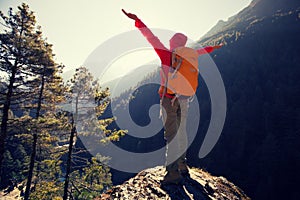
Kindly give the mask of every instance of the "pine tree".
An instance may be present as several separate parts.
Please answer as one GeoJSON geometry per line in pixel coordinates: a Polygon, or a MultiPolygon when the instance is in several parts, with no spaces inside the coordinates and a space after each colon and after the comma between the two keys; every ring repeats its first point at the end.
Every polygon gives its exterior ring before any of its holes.
{"type": "Polygon", "coordinates": [[[11,151],[6,150],[4,154],[3,170],[6,172],[1,179],[5,183],[2,183],[3,185],[6,184],[6,185],[11,184],[12,179],[11,177],[12,172],[13,174],[14,169],[16,166],[15,164],[19,162],[15,161],[14,161],[12,156],[10,152],[11,151]]]}
{"type": "Polygon", "coordinates": [[[0,13],[3,23],[1,23],[4,27],[4,31],[0,33],[0,71],[5,74],[7,84],[5,86],[3,96],[4,94],[2,113],[1,127],[0,144],[0,169],[2,169],[2,163],[8,131],[9,116],[9,111],[13,105],[22,103],[27,101],[34,96],[31,85],[35,80],[37,78],[35,74],[36,67],[41,65],[41,60],[47,57],[47,52],[43,47],[46,45],[41,32],[40,27],[36,25],[36,20],[32,11],[30,11],[28,5],[22,3],[15,14],[11,7],[8,12],[8,16],[5,16],[1,11],[0,13]]]}
{"type": "MultiPolygon", "coordinates": [[[[47,56],[41,58],[46,60],[42,60],[40,68],[36,68],[36,74],[38,78],[36,80],[35,85],[38,89],[38,92],[36,102],[36,107],[35,104],[31,105],[35,108],[35,113],[34,122],[37,122],[36,127],[45,124],[49,126],[48,122],[51,118],[39,120],[43,112],[55,112],[49,105],[56,102],[52,102],[52,97],[50,95],[48,99],[45,96],[45,92],[47,88],[47,84],[53,82],[57,76],[55,76],[56,72],[55,68],[59,68],[54,63],[52,57],[51,50],[46,44],[45,52],[47,56]],[[43,109],[41,108],[45,105],[43,109]]],[[[32,178],[33,174],[36,155],[38,140],[38,133],[41,129],[38,131],[33,131],[33,137],[31,154],[29,170],[28,175],[26,188],[25,195],[25,200],[29,198],[30,191],[32,178]]],[[[59,96],[59,93],[52,93],[53,96],[59,96]]],[[[47,129],[47,126],[42,128],[47,129]]]]}
{"type": "Polygon", "coordinates": [[[112,186],[111,175],[110,171],[109,173],[109,168],[104,161],[100,162],[100,159],[96,157],[92,157],[90,162],[89,160],[85,168],[84,166],[82,173],[72,173],[72,182],[74,187],[76,187],[73,197],[76,199],[93,199],[98,196],[106,189],[112,186]]]}
{"type": "MultiPolygon", "coordinates": [[[[4,105],[2,111],[1,135],[0,140],[0,162],[2,164],[4,147],[8,134],[10,121],[8,115],[12,106],[17,106],[19,110],[23,110],[23,116],[19,118],[14,118],[11,122],[13,125],[20,128],[20,130],[12,130],[12,136],[19,134],[26,137],[31,134],[32,140],[29,148],[31,153],[25,195],[25,199],[29,198],[31,186],[36,160],[37,148],[42,149],[39,153],[37,167],[45,159],[49,159],[51,149],[50,145],[53,141],[53,131],[61,126],[61,122],[56,113],[57,111],[56,105],[64,99],[63,95],[64,89],[62,79],[59,75],[62,71],[63,66],[56,64],[53,60],[52,46],[43,38],[41,28],[36,25],[35,17],[33,13],[26,4],[22,4],[14,14],[11,8],[8,13],[8,17],[1,12],[1,16],[5,30],[0,36],[1,47],[0,52],[0,70],[6,74],[7,79],[4,90],[4,105]]],[[[26,144],[28,146],[28,140],[26,144]]]]}
{"type": "MultiPolygon", "coordinates": [[[[72,171],[72,162],[74,150],[74,144],[76,140],[76,135],[81,134],[85,136],[93,135],[97,135],[102,137],[102,142],[110,140],[119,140],[120,137],[124,135],[128,131],[122,130],[110,130],[106,127],[115,120],[112,118],[99,120],[100,115],[101,116],[108,105],[110,100],[109,97],[109,92],[108,88],[102,90],[97,80],[94,79],[90,72],[84,67],[80,67],[76,69],[76,72],[73,77],[68,84],[70,92],[68,96],[71,102],[73,107],[73,111],[71,115],[71,124],[72,128],[70,134],[69,145],[69,149],[67,161],[65,180],[64,191],[64,195],[63,199],[66,200],[71,192],[69,192],[69,185],[70,181],[72,182],[72,186],[76,188],[77,183],[73,179],[73,182],[70,178],[72,171]]],[[[98,177],[103,176],[109,172],[107,171],[98,171],[98,177]]],[[[81,193],[81,191],[77,188],[77,192],[81,193]]],[[[77,172],[73,172],[73,177],[77,172]]]]}

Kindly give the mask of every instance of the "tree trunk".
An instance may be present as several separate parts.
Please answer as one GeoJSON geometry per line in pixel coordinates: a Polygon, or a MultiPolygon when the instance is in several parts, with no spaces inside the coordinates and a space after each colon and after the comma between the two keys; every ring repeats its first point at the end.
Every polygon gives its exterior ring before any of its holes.
{"type": "Polygon", "coordinates": [[[37,140],[37,136],[36,132],[33,136],[32,153],[31,152],[30,164],[28,176],[27,181],[25,193],[24,200],[28,200],[30,195],[31,184],[32,180],[33,173],[35,160],[36,152],[37,140]]]}
{"type": "MultiPolygon", "coordinates": [[[[25,192],[24,200],[28,200],[30,195],[31,186],[34,169],[35,160],[36,154],[37,144],[37,140],[38,136],[36,132],[35,132],[33,136],[32,152],[31,153],[30,164],[28,174],[26,187],[25,192]]],[[[44,91],[45,79],[44,75],[42,75],[41,86],[38,99],[38,104],[35,118],[38,120],[40,115],[41,107],[42,103],[43,91],[44,91]]]]}
{"type": "Polygon", "coordinates": [[[13,86],[15,82],[16,69],[17,67],[15,63],[14,69],[10,78],[9,86],[8,87],[8,91],[6,95],[6,99],[3,107],[2,116],[1,126],[0,145],[0,172],[2,177],[2,164],[4,156],[5,148],[5,143],[7,136],[7,131],[8,115],[11,103],[11,100],[13,92],[13,86]]]}
{"type": "Polygon", "coordinates": [[[71,121],[72,127],[70,136],[69,145],[68,153],[67,164],[66,173],[65,177],[64,190],[63,200],[67,200],[68,196],[69,177],[69,176],[71,172],[72,156],[73,146],[74,138],[76,131],[76,129],[73,116],[72,114],[72,123],[71,121]]]}

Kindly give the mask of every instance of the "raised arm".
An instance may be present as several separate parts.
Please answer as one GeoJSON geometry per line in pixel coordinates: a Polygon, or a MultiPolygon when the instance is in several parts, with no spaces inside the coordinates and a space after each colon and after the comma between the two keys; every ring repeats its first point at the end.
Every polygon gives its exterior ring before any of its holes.
{"type": "Polygon", "coordinates": [[[220,44],[222,45],[210,46],[208,46],[204,48],[197,49],[198,54],[200,55],[213,52],[215,49],[218,49],[222,47],[224,45],[220,44]]]}
{"type": "Polygon", "coordinates": [[[128,13],[123,9],[122,8],[122,12],[129,18],[134,20],[135,22],[135,26],[138,28],[148,41],[153,47],[158,54],[159,55],[162,50],[164,51],[168,51],[168,50],[161,42],[158,38],[159,37],[155,36],[149,28],[134,14],[130,13],[128,13]]]}

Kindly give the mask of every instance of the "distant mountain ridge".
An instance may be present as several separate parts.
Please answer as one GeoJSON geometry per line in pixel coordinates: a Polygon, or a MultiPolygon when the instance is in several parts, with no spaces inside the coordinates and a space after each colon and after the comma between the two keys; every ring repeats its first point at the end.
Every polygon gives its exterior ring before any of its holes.
{"type": "Polygon", "coordinates": [[[147,79],[147,76],[151,75],[159,70],[159,66],[157,66],[153,64],[145,64],[135,69],[123,76],[119,77],[116,78],[110,81],[102,83],[101,84],[102,87],[109,87],[114,97],[121,95],[123,92],[128,90],[133,89],[141,82],[146,79],[147,79]]]}
{"type": "Polygon", "coordinates": [[[253,24],[257,20],[261,20],[267,17],[271,17],[277,14],[281,14],[290,12],[292,10],[299,8],[299,1],[295,0],[288,0],[288,2],[280,0],[253,0],[248,7],[245,8],[237,14],[229,18],[227,21],[219,20],[217,24],[203,36],[199,39],[202,41],[209,38],[213,36],[215,37],[231,29],[240,28],[246,28],[244,27],[250,24],[246,22],[252,21],[253,24]]]}

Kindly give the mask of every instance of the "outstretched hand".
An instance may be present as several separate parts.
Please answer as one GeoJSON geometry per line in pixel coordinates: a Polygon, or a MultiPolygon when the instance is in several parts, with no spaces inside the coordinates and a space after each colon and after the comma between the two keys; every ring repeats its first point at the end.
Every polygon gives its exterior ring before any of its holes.
{"type": "Polygon", "coordinates": [[[222,44],[218,45],[217,45],[212,48],[217,49],[218,49],[222,47],[224,45],[222,44]]]}
{"type": "Polygon", "coordinates": [[[135,14],[129,13],[127,13],[123,8],[122,11],[128,18],[135,20],[139,19],[138,18],[135,14]]]}

